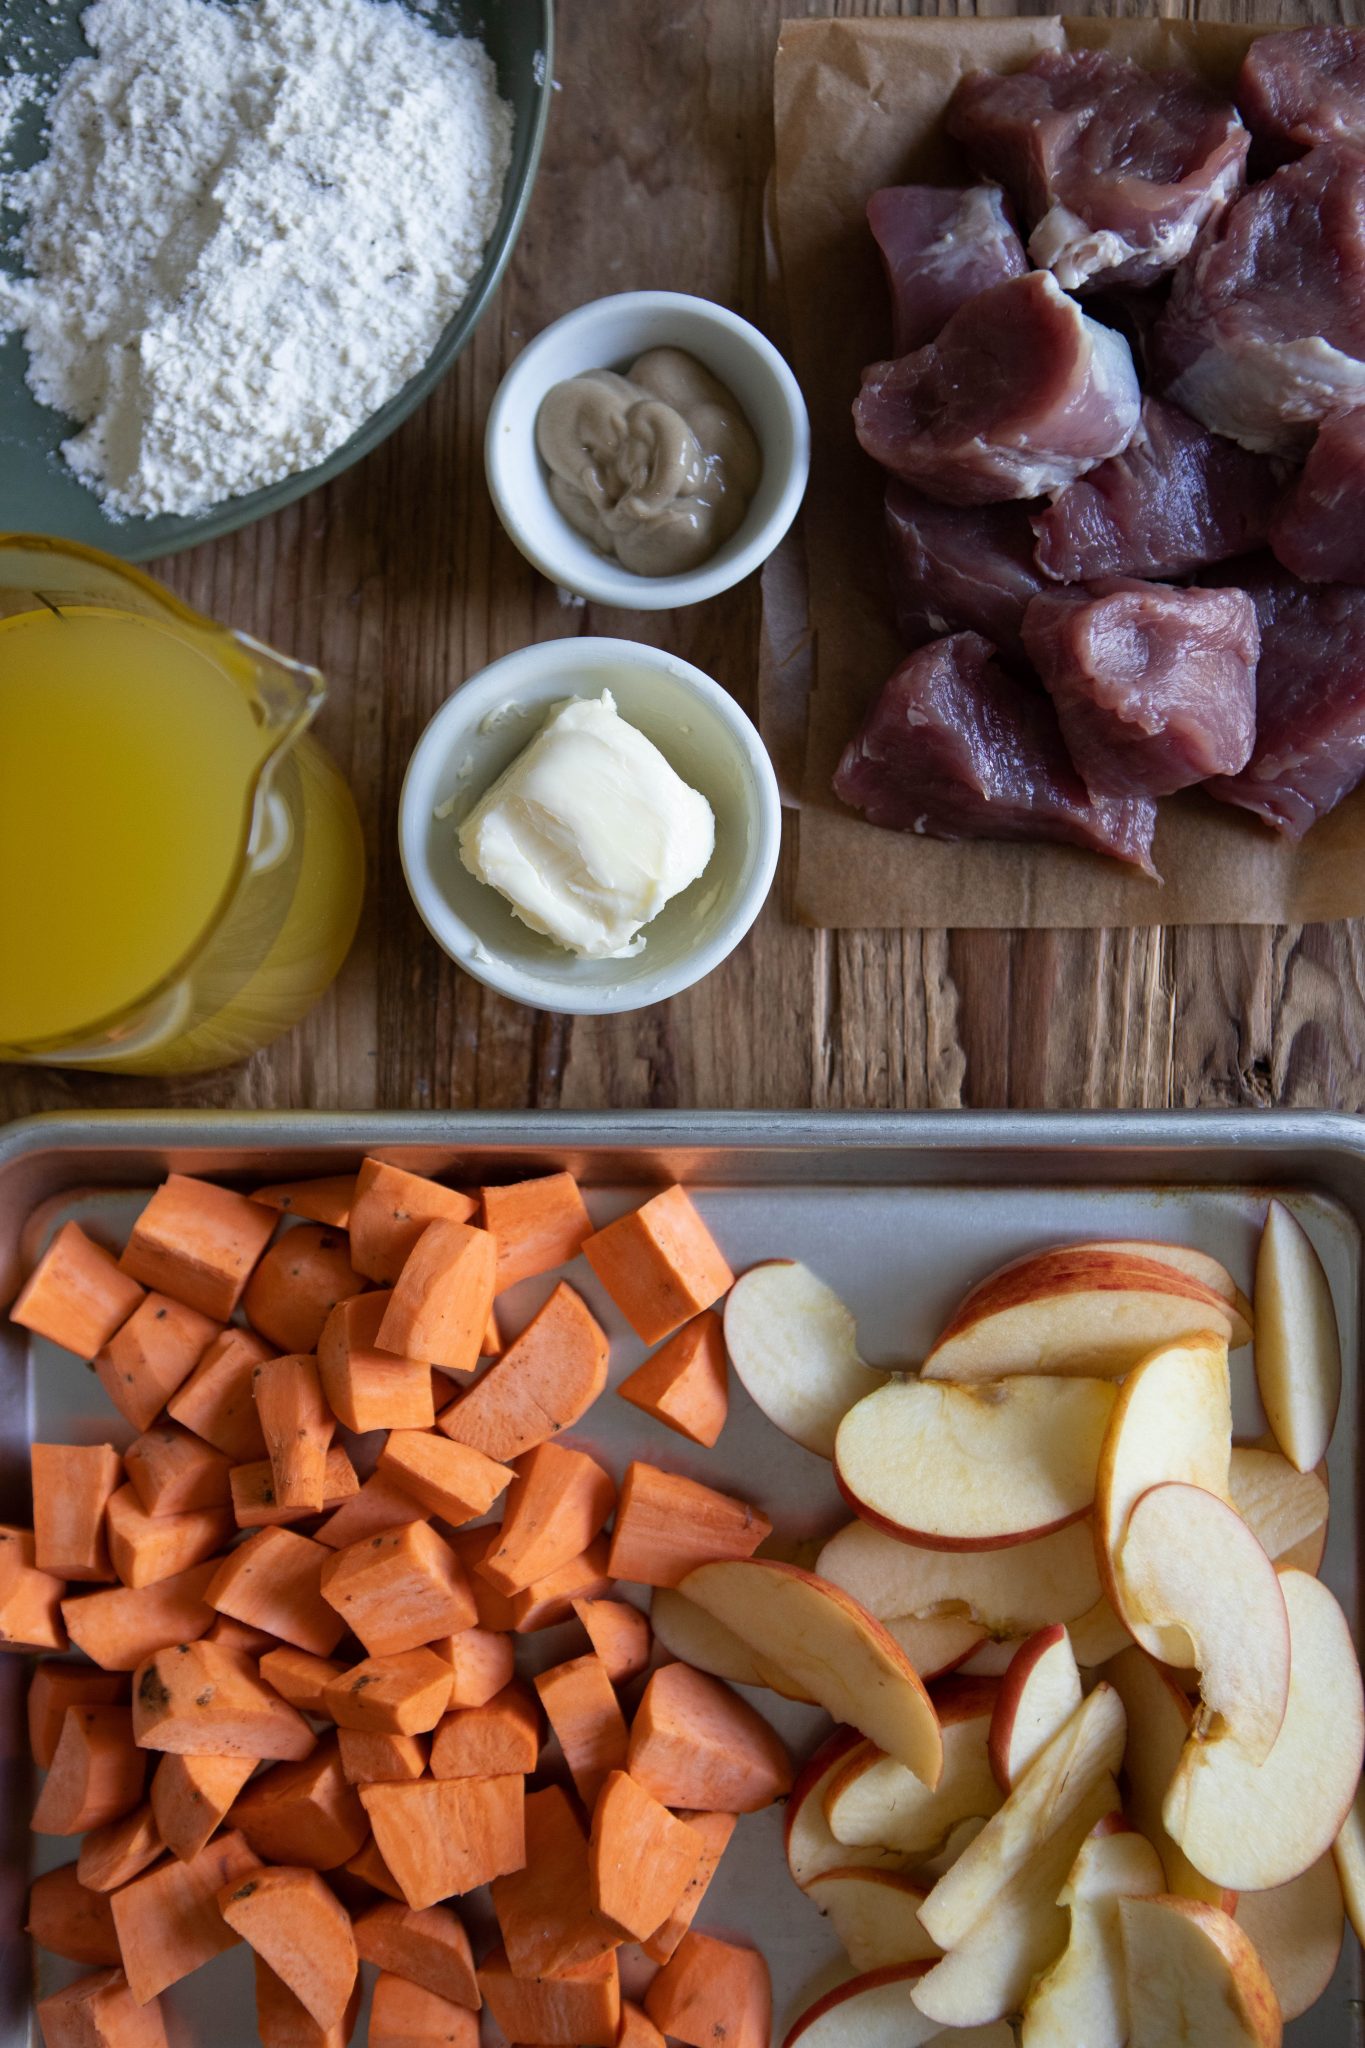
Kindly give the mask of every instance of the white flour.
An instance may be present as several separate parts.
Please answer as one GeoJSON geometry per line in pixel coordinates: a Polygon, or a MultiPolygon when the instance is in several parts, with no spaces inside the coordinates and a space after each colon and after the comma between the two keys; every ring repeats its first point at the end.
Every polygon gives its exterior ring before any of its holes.
{"type": "Polygon", "coordinates": [[[499,209],[510,154],[511,112],[497,96],[493,64],[475,41],[445,38],[395,0],[96,0],[82,20],[93,53],[67,70],[49,110],[49,155],[29,172],[0,174],[0,200],[24,216],[17,250],[29,275],[0,281],[0,326],[21,328],[30,354],[28,380],[37,397],[83,424],[62,450],[71,467],[119,514],[187,513],[271,483],[325,458],[419,370],[476,274],[499,209]]]}

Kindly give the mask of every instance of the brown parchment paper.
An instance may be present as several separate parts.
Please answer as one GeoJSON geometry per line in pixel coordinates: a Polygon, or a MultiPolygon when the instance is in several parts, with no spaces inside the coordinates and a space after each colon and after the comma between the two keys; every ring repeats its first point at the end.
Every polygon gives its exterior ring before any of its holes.
{"type": "MultiPolygon", "coordinates": [[[[1246,27],[1167,20],[1033,19],[872,19],[786,23],[780,39],[775,78],[777,223],[793,360],[812,414],[813,462],[804,520],[814,661],[808,709],[795,909],[802,921],[826,927],[938,926],[1024,928],[1200,923],[1293,923],[1365,914],[1365,790],[1355,793],[1295,847],[1247,815],[1193,792],[1163,802],[1154,848],[1161,886],[1100,857],[1064,847],[933,841],[872,827],[837,802],[830,784],[842,747],[901,654],[891,621],[882,552],[882,472],[857,448],[850,413],[863,365],[889,353],[889,309],[877,254],[865,220],[865,199],[881,184],[960,179],[967,168],[941,130],[942,113],[958,79],[973,67],[1015,69],[1046,48],[1101,46],[1153,66],[1187,65],[1227,87],[1255,30],[1246,27]]],[[[792,708],[785,703],[785,741],[790,747],[792,708]]]]}

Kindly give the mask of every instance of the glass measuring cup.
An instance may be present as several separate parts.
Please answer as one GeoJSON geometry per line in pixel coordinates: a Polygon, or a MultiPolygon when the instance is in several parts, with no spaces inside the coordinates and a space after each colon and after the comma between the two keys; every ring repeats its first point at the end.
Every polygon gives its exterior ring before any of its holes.
{"type": "Polygon", "coordinates": [[[94,551],[55,539],[0,535],[0,1060],[158,1073],[205,1071],[243,1058],[294,1024],[332,981],[353,939],[363,893],[364,854],[354,802],[336,767],[307,731],[326,694],[321,674],[200,616],[144,573],[94,551]]]}

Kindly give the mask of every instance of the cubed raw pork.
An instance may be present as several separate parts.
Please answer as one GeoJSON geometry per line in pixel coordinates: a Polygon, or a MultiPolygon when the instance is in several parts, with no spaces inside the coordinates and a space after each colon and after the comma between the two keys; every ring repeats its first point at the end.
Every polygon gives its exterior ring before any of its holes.
{"type": "Polygon", "coordinates": [[[1064,842],[1113,856],[1153,874],[1151,851],[1156,811],[1148,799],[1090,800],[1067,755],[1054,709],[1045,695],[1010,674],[997,660],[992,645],[979,635],[962,632],[913,653],[891,676],[839,763],[834,782],[835,794],[879,825],[945,839],[977,838],[1064,842]]]}
{"type": "Polygon", "coordinates": [[[1246,766],[1255,738],[1255,679],[1259,640],[1254,604],[1241,589],[1188,589],[1115,577],[1092,587],[1051,591],[1030,603],[1023,626],[1024,644],[1055,704],[1067,749],[1092,798],[1161,796],[1246,766]]]}
{"type": "Polygon", "coordinates": [[[1020,628],[1027,603],[1049,585],[1033,561],[1033,531],[1026,505],[1015,503],[967,508],[945,506],[892,479],[886,491],[886,525],[891,588],[898,628],[907,648],[963,630],[981,634],[1015,665],[1025,662],[1020,628]]]}
{"type": "Polygon", "coordinates": [[[1270,530],[1270,544],[1279,561],[1305,581],[1365,584],[1365,411],[1356,411],[1324,420],[1304,468],[1283,501],[1270,530]]]}
{"type": "Polygon", "coordinates": [[[1365,29],[1336,25],[1317,25],[1265,34],[1254,41],[1241,67],[1236,97],[1252,133],[1273,144],[1310,147],[1333,140],[1365,144],[1365,29]]]}
{"type": "Polygon", "coordinates": [[[1153,72],[1101,51],[1044,52],[1018,73],[973,72],[960,82],[948,111],[948,131],[966,145],[974,164],[1002,182],[1015,198],[1030,229],[1029,254],[1070,290],[1116,282],[1147,283],[1171,269],[1189,252],[1203,223],[1217,214],[1243,182],[1250,138],[1233,106],[1184,71],[1153,72]]]}
{"type": "Polygon", "coordinates": [[[967,505],[1033,497],[1060,487],[1125,447],[1139,419],[1140,393],[1130,351],[1120,335],[1087,318],[1047,272],[1032,272],[982,291],[951,317],[936,340],[910,355],[868,367],[853,411],[858,437],[866,452],[922,491],[946,503],[967,505]]]}
{"type": "Polygon", "coordinates": [[[964,189],[911,185],[884,188],[874,193],[866,206],[869,224],[878,244],[891,293],[894,355],[901,356],[933,340],[956,309],[986,287],[1027,272],[1029,262],[999,186],[983,184],[964,189]]]}
{"type": "Polygon", "coordinates": [[[1138,428],[1126,449],[1062,490],[1049,507],[1033,516],[1038,564],[1048,577],[1067,584],[1105,576],[1172,577],[1264,546],[1281,487],[1274,463],[1210,432],[1177,407],[1146,396],[1138,428]]]}
{"type": "Polygon", "coordinates": [[[1156,368],[1168,396],[1212,429],[1260,452],[1303,455],[1317,423],[1331,413],[1365,403],[1365,155],[1346,144],[1328,144],[1283,167],[1231,204],[1176,275],[1169,304],[1156,335],[1156,368]]]}
{"type": "Polygon", "coordinates": [[[1345,585],[1307,585],[1272,565],[1247,578],[1261,631],[1261,655],[1257,675],[1257,737],[1251,760],[1239,776],[1210,781],[1209,794],[1254,812],[1295,841],[1365,780],[1365,588],[1345,585]]]}

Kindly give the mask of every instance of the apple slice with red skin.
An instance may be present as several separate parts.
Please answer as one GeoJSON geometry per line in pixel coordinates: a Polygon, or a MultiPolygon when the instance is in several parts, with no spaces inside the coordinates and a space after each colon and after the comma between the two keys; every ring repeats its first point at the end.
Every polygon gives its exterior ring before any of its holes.
{"type": "MultiPolygon", "coordinates": [[[[1126,1605],[1113,1562],[1131,1512],[1140,1495],[1167,1481],[1181,1481],[1227,1499],[1231,1448],[1231,1407],[1226,1344],[1220,1337],[1204,1335],[1153,1352],[1136,1367],[1121,1387],[1106,1431],[1098,1463],[1094,1520],[1096,1559],[1104,1591],[1118,1617],[1136,1638],[1141,1633],[1126,1605]]],[[[1149,1628],[1141,1638],[1162,1661],[1178,1666],[1189,1662],[1189,1641],[1177,1627],[1161,1637],[1149,1628]]]]}
{"type": "Polygon", "coordinates": [[[1165,1797],[1194,1724],[1195,1708],[1169,1671],[1133,1644],[1104,1666],[1104,1676],[1123,1701],[1129,1727],[1124,1760],[1125,1807],[1134,1827],[1154,1846],[1165,1871],[1165,1891],[1233,1910],[1236,1895],[1202,1876],[1168,1834],[1161,1815],[1165,1797]]]}
{"type": "Polygon", "coordinates": [[[1232,1324],[1229,1349],[1237,1349],[1253,1341],[1254,1317],[1252,1305],[1221,1262],[1202,1250],[1155,1240],[1091,1240],[1092,1248],[1105,1250],[1118,1255],[1146,1258],[1172,1266],[1208,1287],[1228,1308],[1232,1324]]]}
{"type": "Polygon", "coordinates": [[[1101,1379],[1026,1377],[965,1385],[945,1381],[897,1380],[855,1405],[841,1422],[836,1443],[835,1477],[842,1493],[860,1517],[920,1547],[970,1551],[1032,1541],[1086,1516],[1094,1502],[1097,1465],[1116,1396],[1114,1384],[1101,1379]]]}
{"type": "Polygon", "coordinates": [[[1101,1597],[1092,1533],[1084,1522],[1074,1522],[1035,1541],[991,1550],[953,1550],[919,1546],[856,1519],[834,1534],[822,1547],[815,1569],[860,1602],[876,1619],[971,1617],[991,1636],[1025,1638],[1053,1622],[1067,1622],[1086,1613],[1101,1597]]]}
{"type": "MultiPolygon", "coordinates": [[[[915,2009],[909,1994],[928,1966],[923,1963],[907,1963],[864,1973],[824,1994],[803,2012],[784,2038],[783,2048],[925,2048],[933,2041],[949,2046],[938,2022],[926,2018],[915,2009]]],[[[1011,2048],[1013,2034],[1004,2023],[952,2034],[952,2048],[1011,2048]]]]}
{"type": "Polygon", "coordinates": [[[650,1617],[653,1633],[662,1647],[678,1660],[729,1683],[765,1687],[799,1703],[813,1703],[783,1675],[762,1664],[746,1643],[675,1589],[657,1588],[652,1595],[650,1617]]]}
{"type": "Polygon", "coordinates": [[[988,1738],[990,1766],[1002,1793],[1008,1793],[1031,1762],[1063,1727],[1082,1702],[1081,1680],[1067,1631],[1060,1623],[1039,1630],[1018,1649],[1002,1679],[988,1738]]]}
{"type": "Polygon", "coordinates": [[[1170,1628],[1179,1628],[1193,1646],[1192,1662],[1200,1673],[1200,1738],[1213,1742],[1235,1740],[1254,1762],[1266,1759],[1283,1723],[1289,1688],[1289,1624],[1279,1578],[1265,1551],[1235,1508],[1200,1487],[1167,1482],[1144,1493],[1132,1508],[1113,1562],[1135,1637],[1148,1650],[1158,1655],[1170,1628]]]}
{"type": "Polygon", "coordinates": [[[912,1772],[868,1741],[849,1752],[825,1790],[825,1818],[834,1837],[856,1849],[880,1844],[919,1861],[938,1852],[961,1821],[994,1813],[1003,1798],[989,1767],[988,1739],[999,1691],[998,1681],[949,1681],[938,1688],[933,1700],[941,1725],[943,1765],[937,1786],[931,1790],[912,1772]]]}
{"type": "Polygon", "coordinates": [[[945,1615],[931,1618],[901,1617],[883,1619],[882,1626],[902,1650],[925,1684],[940,1680],[956,1672],[990,1641],[978,1623],[965,1616],[945,1615]]]}
{"type": "Polygon", "coordinates": [[[1281,1202],[1270,1202],[1258,1253],[1255,1282],[1257,1337],[1255,1361],[1258,1386],[1272,1433],[1287,1459],[1301,1472],[1312,1471],[1325,1457],[1334,1428],[1340,1399],[1342,1372],[1340,1337],[1328,1279],[1317,1252],[1302,1225],[1281,1202]]]}
{"type": "Polygon", "coordinates": [[[825,1819],[824,1802],[829,1788],[849,1754],[863,1747],[865,1739],[856,1729],[840,1726],[813,1753],[795,1779],[784,1813],[784,1847],[792,1880],[803,1890],[818,1876],[832,1869],[854,1866],[901,1872],[911,1859],[881,1846],[853,1849],[835,1840],[825,1819]]]}
{"type": "Polygon", "coordinates": [[[920,1916],[930,1934],[946,1951],[955,1947],[989,1914],[994,1898],[1044,1849],[1052,1850],[1084,1813],[1085,1819],[1047,1898],[1053,1906],[1081,1841],[1098,1818],[1118,1803],[1111,1795],[1090,1811],[1096,1787],[1109,1787],[1123,1760],[1126,1720],[1121,1700],[1113,1688],[1101,1681],[1034,1760],[980,1834],[933,1889],[920,1916]]]}
{"type": "Polygon", "coordinates": [[[850,1406],[886,1382],[887,1375],[866,1365],[858,1353],[855,1317],[839,1296],[805,1265],[791,1260],[774,1260],[752,1267],[737,1280],[724,1303],[724,1335],[731,1365],[757,1407],[786,1435],[821,1457],[832,1458],[838,1424],[850,1406]]]}
{"type": "Polygon", "coordinates": [[[1156,1895],[1165,1889],[1161,1860],[1146,1839],[1113,1815],[1083,1841],[1057,1902],[1071,1914],[1067,1945],[1058,1959],[1031,1987],[1023,2012],[1020,2048],[1125,2048],[1128,2036],[1127,2000],[1117,1902],[1121,1896],[1156,1895]]]}
{"type": "Polygon", "coordinates": [[[1200,2048],[1281,2048],[1283,2025],[1273,1986],[1250,1939],[1226,1913],[1203,1902],[1165,1895],[1120,1900],[1119,1908],[1130,2019],[1130,2048],[1171,2048],[1178,2042],[1198,2043],[1200,2048]]]}
{"type": "Polygon", "coordinates": [[[918,1908],[927,1895],[926,1887],[907,1874],[845,1866],[818,1874],[807,1884],[807,1896],[829,1919],[854,1969],[862,1972],[936,1958],[939,1952],[918,1919],[918,1908]]]}
{"type": "Polygon", "coordinates": [[[998,1380],[1014,1374],[1123,1376],[1154,1348],[1209,1330],[1230,1341],[1234,1328],[1230,1307],[1210,1286],[1166,1262],[1100,1245],[1079,1244],[1028,1255],[988,1276],[967,1295],[922,1363],[921,1375],[928,1380],[998,1380]]]}
{"type": "Polygon", "coordinates": [[[1273,1986],[1286,2023],[1305,2014],[1327,1990],[1339,1962],[1345,1923],[1342,1889],[1331,1853],[1326,1854],[1295,1880],[1272,1890],[1242,1893],[1233,1916],[1253,1943],[1273,1986]]]}
{"type": "Polygon", "coordinates": [[[1347,1813],[1333,1845],[1333,1856],[1341,1886],[1346,1913],[1358,1941],[1365,1947],[1365,1785],[1357,1789],[1351,1809],[1347,1813]]]}
{"type": "Polygon", "coordinates": [[[1229,1490],[1232,1502],[1275,1564],[1318,1573],[1325,1552],[1330,1503],[1326,1466],[1301,1474],[1278,1450],[1258,1445],[1234,1445],[1231,1452],[1229,1490]]]}
{"type": "Polygon", "coordinates": [[[1365,1710],[1360,1669],[1345,1616],[1329,1590],[1308,1574],[1288,1569],[1279,1575],[1290,1629],[1290,1687],[1284,1721],[1269,1755],[1259,1761],[1230,1736],[1216,1742],[1187,1741],[1161,1807],[1166,1830],[1207,1878],[1232,1890],[1264,1890],[1286,1884],[1309,1868],[1335,1841],[1355,1798],[1365,1743],[1365,1710]]]}
{"type": "Polygon", "coordinates": [[[943,1758],[942,1738],[931,1698],[903,1652],[868,1612],[841,1590],[813,1574],[775,1560],[721,1560],[693,1568],[679,1589],[751,1647],[757,1659],[823,1706],[834,1719],[851,1724],[931,1786],[938,1783],[943,1758]]]}
{"type": "Polygon", "coordinates": [[[1083,1669],[1093,1669],[1103,1665],[1126,1649],[1133,1641],[1131,1633],[1115,1612],[1107,1596],[1101,1595],[1100,1600],[1083,1615],[1067,1625],[1077,1663],[1083,1669]]]}

